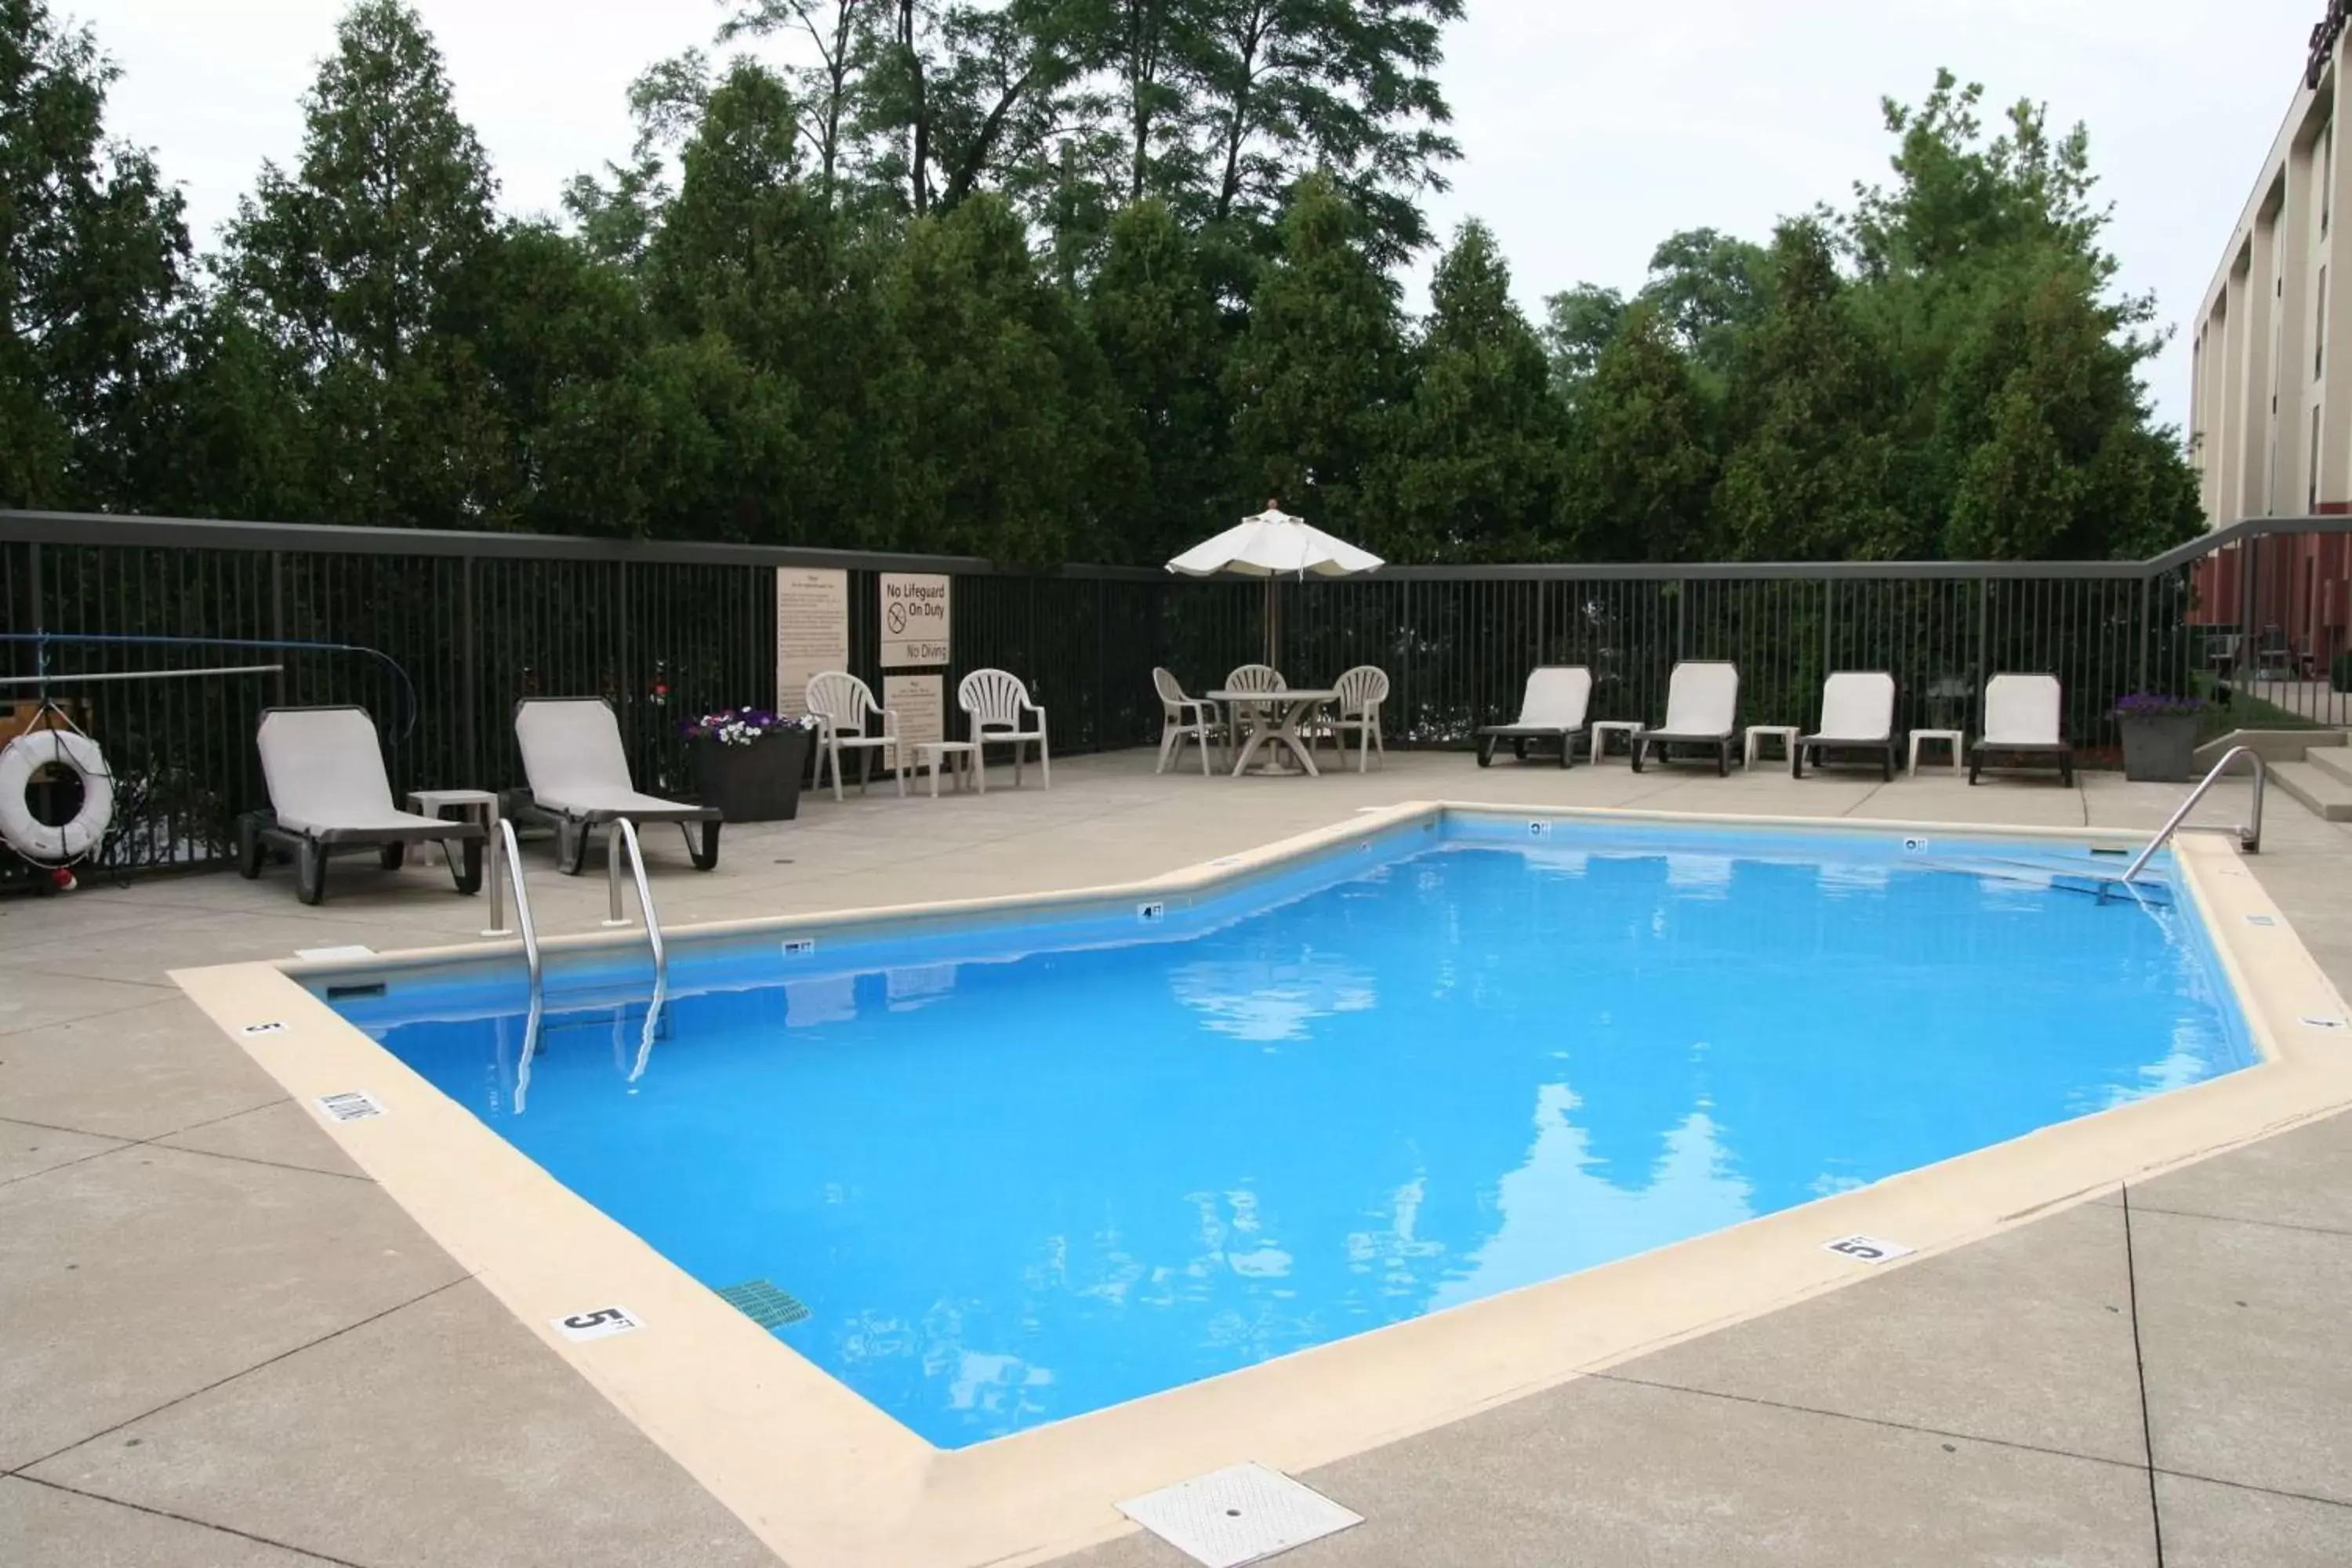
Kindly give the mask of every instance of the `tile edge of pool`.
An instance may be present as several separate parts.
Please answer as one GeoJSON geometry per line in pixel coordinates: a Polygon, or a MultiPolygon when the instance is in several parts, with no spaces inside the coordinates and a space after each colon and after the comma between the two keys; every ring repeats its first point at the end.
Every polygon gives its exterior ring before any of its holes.
{"type": "MultiPolygon", "coordinates": [[[[1665,1247],[967,1448],[937,1450],[756,1325],[550,1175],[305,989],[328,973],[501,958],[476,947],[383,956],[368,964],[242,964],[173,973],[181,987],[298,1100],[422,1226],[776,1551],[803,1568],[896,1562],[936,1566],[1036,1561],[1125,1531],[1111,1501],[1244,1458],[1292,1470],[1327,1463],[1871,1275],[1822,1245],[1848,1233],[1891,1237],[1929,1257],[2028,1217],[2352,1103],[2352,1040],[2302,1021],[2343,1017],[2346,1005],[2231,847],[2208,838],[2179,840],[2174,863],[2218,954],[2261,1059],[2254,1068],[2101,1112],[1665,1247]],[[619,1307],[643,1327],[595,1340],[570,1340],[556,1322],[619,1307]],[[338,1121],[320,1100],[365,1093],[383,1113],[338,1121]]],[[[848,914],[869,924],[993,913],[1013,919],[1151,893],[1223,894],[1364,840],[1464,816],[1821,832],[1939,834],[1958,841],[2140,842],[2113,832],[1407,803],[1137,884],[848,914]]],[[[843,922],[832,914],[677,930],[688,941],[843,922]]]]}

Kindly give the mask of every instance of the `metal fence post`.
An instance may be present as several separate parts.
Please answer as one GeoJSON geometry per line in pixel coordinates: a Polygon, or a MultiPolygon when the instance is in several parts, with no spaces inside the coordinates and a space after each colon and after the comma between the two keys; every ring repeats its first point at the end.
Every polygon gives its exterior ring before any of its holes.
{"type": "MultiPolygon", "coordinates": [[[[285,622],[283,553],[272,552],[270,558],[271,638],[281,642],[287,639],[285,622]]],[[[288,703],[287,679],[282,655],[278,660],[280,667],[274,676],[275,704],[282,707],[288,703]]]]}
{"type": "Polygon", "coordinates": [[[474,605],[475,576],[473,558],[467,556],[460,561],[457,637],[459,662],[459,691],[460,721],[467,779],[478,784],[487,777],[478,719],[479,667],[476,645],[474,605]]]}

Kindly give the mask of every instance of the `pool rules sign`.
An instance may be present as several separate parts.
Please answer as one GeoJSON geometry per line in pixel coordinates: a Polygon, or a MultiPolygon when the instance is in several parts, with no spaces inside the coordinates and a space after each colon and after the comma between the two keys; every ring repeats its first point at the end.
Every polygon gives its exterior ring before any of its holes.
{"type": "Polygon", "coordinates": [[[880,574],[878,579],[881,665],[885,672],[883,704],[898,714],[898,734],[909,750],[905,764],[911,769],[919,764],[910,749],[920,742],[945,739],[944,668],[951,660],[951,578],[942,574],[880,574]]]}
{"type": "Polygon", "coordinates": [[[950,577],[937,574],[880,574],[878,579],[882,668],[886,669],[941,668],[950,664],[950,577]]]}

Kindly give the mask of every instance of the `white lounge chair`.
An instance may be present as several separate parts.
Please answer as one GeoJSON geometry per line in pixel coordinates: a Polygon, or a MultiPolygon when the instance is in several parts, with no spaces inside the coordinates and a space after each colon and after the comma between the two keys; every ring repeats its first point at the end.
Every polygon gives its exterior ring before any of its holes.
{"type": "Polygon", "coordinates": [[[1892,781],[1896,748],[1894,725],[1896,689],[1893,677],[1885,672],[1844,672],[1830,674],[1824,684],[1820,731],[1800,737],[1790,748],[1791,777],[1801,778],[1809,751],[1819,767],[1821,752],[1828,751],[1877,751],[1881,756],[1883,780],[1892,781]]]}
{"type": "Polygon", "coordinates": [[[1633,773],[1641,773],[1648,747],[1657,746],[1662,760],[1670,760],[1673,745],[1713,749],[1720,775],[1727,775],[1735,727],[1738,678],[1736,665],[1717,661],[1688,661],[1677,664],[1671,673],[1664,723],[1656,728],[1638,731],[1632,736],[1631,763],[1633,773]]]}
{"type": "Polygon", "coordinates": [[[1314,739],[1331,738],[1344,764],[1345,741],[1350,731],[1359,737],[1359,774],[1367,773],[1370,754],[1377,749],[1385,765],[1385,750],[1379,713],[1390,692],[1390,680],[1383,670],[1370,665],[1355,667],[1344,672],[1334,684],[1336,701],[1315,720],[1314,739]]]}
{"type": "Polygon", "coordinates": [[[479,890],[487,830],[478,823],[457,822],[407,812],[396,807],[373,722],[364,708],[343,706],[265,710],[256,737],[271,809],[241,816],[236,828],[236,868],[247,879],[258,878],[268,847],[287,847],[296,856],[298,899],[315,906],[324,898],[326,861],[333,852],[373,847],[385,869],[399,869],[412,843],[440,842],[458,893],[472,895],[479,890]]]}
{"type": "Polygon", "coordinates": [[[1151,678],[1163,708],[1163,728],[1156,773],[1164,773],[1179,756],[1187,740],[1198,744],[1204,778],[1212,770],[1211,751],[1225,735],[1224,726],[1214,703],[1187,696],[1172,672],[1156,666],[1151,678]]]}
{"type": "Polygon", "coordinates": [[[805,686],[805,708],[820,721],[818,784],[824,786],[826,761],[831,763],[833,793],[836,801],[842,800],[842,753],[849,749],[862,752],[861,795],[868,785],[874,752],[881,751],[896,779],[899,795],[905,795],[905,778],[897,713],[879,705],[866,683],[847,672],[831,671],[813,676],[805,686]]]}
{"type": "Polygon", "coordinates": [[[958,703],[967,716],[972,742],[981,747],[999,742],[1013,745],[1016,788],[1021,783],[1025,747],[1034,743],[1045,788],[1050,789],[1050,765],[1045,711],[1033,702],[1024,683],[1008,672],[992,668],[969,672],[958,685],[958,703]]]}
{"type": "Polygon", "coordinates": [[[625,819],[639,826],[655,822],[675,822],[681,827],[694,868],[708,871],[717,865],[721,813],[717,807],[689,805],[638,793],[635,788],[613,707],[604,698],[525,699],[516,705],[513,725],[534,805],[558,821],[558,866],[568,876],[580,872],[592,827],[625,819]],[[691,825],[700,825],[699,845],[691,825]]]}
{"type": "Polygon", "coordinates": [[[1580,666],[1548,666],[1536,668],[1528,678],[1519,715],[1512,723],[1482,727],[1477,732],[1479,767],[1488,767],[1500,742],[1509,741],[1516,757],[1525,761],[1532,741],[1556,741],[1559,746],[1559,766],[1570,767],[1577,741],[1585,729],[1592,683],[1590,668],[1580,666]]]}
{"type": "Polygon", "coordinates": [[[1969,783],[1975,785],[1989,752],[2024,759],[2048,759],[2055,763],[2062,785],[2073,785],[2074,747],[2061,736],[2062,687],[2056,675],[2006,673],[1995,675],[1986,684],[1984,701],[1984,732],[1969,750],[1969,783]]]}

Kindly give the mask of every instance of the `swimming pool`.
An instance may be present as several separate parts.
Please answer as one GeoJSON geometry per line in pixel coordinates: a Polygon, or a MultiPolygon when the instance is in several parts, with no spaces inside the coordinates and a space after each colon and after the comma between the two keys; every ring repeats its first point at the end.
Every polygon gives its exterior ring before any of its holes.
{"type": "Polygon", "coordinates": [[[1196,900],[1150,900],[1081,919],[1029,916],[835,940],[790,952],[774,938],[679,952],[663,1037],[640,1061],[643,955],[553,990],[522,1100],[523,992],[511,979],[405,979],[334,1005],[549,1173],[705,1284],[773,1321],[774,1335],[937,1447],[956,1448],[1636,1254],[2251,1063],[2246,1026],[2189,908],[2088,897],[2090,852],[2050,844],[1447,817],[1196,900]]]}

